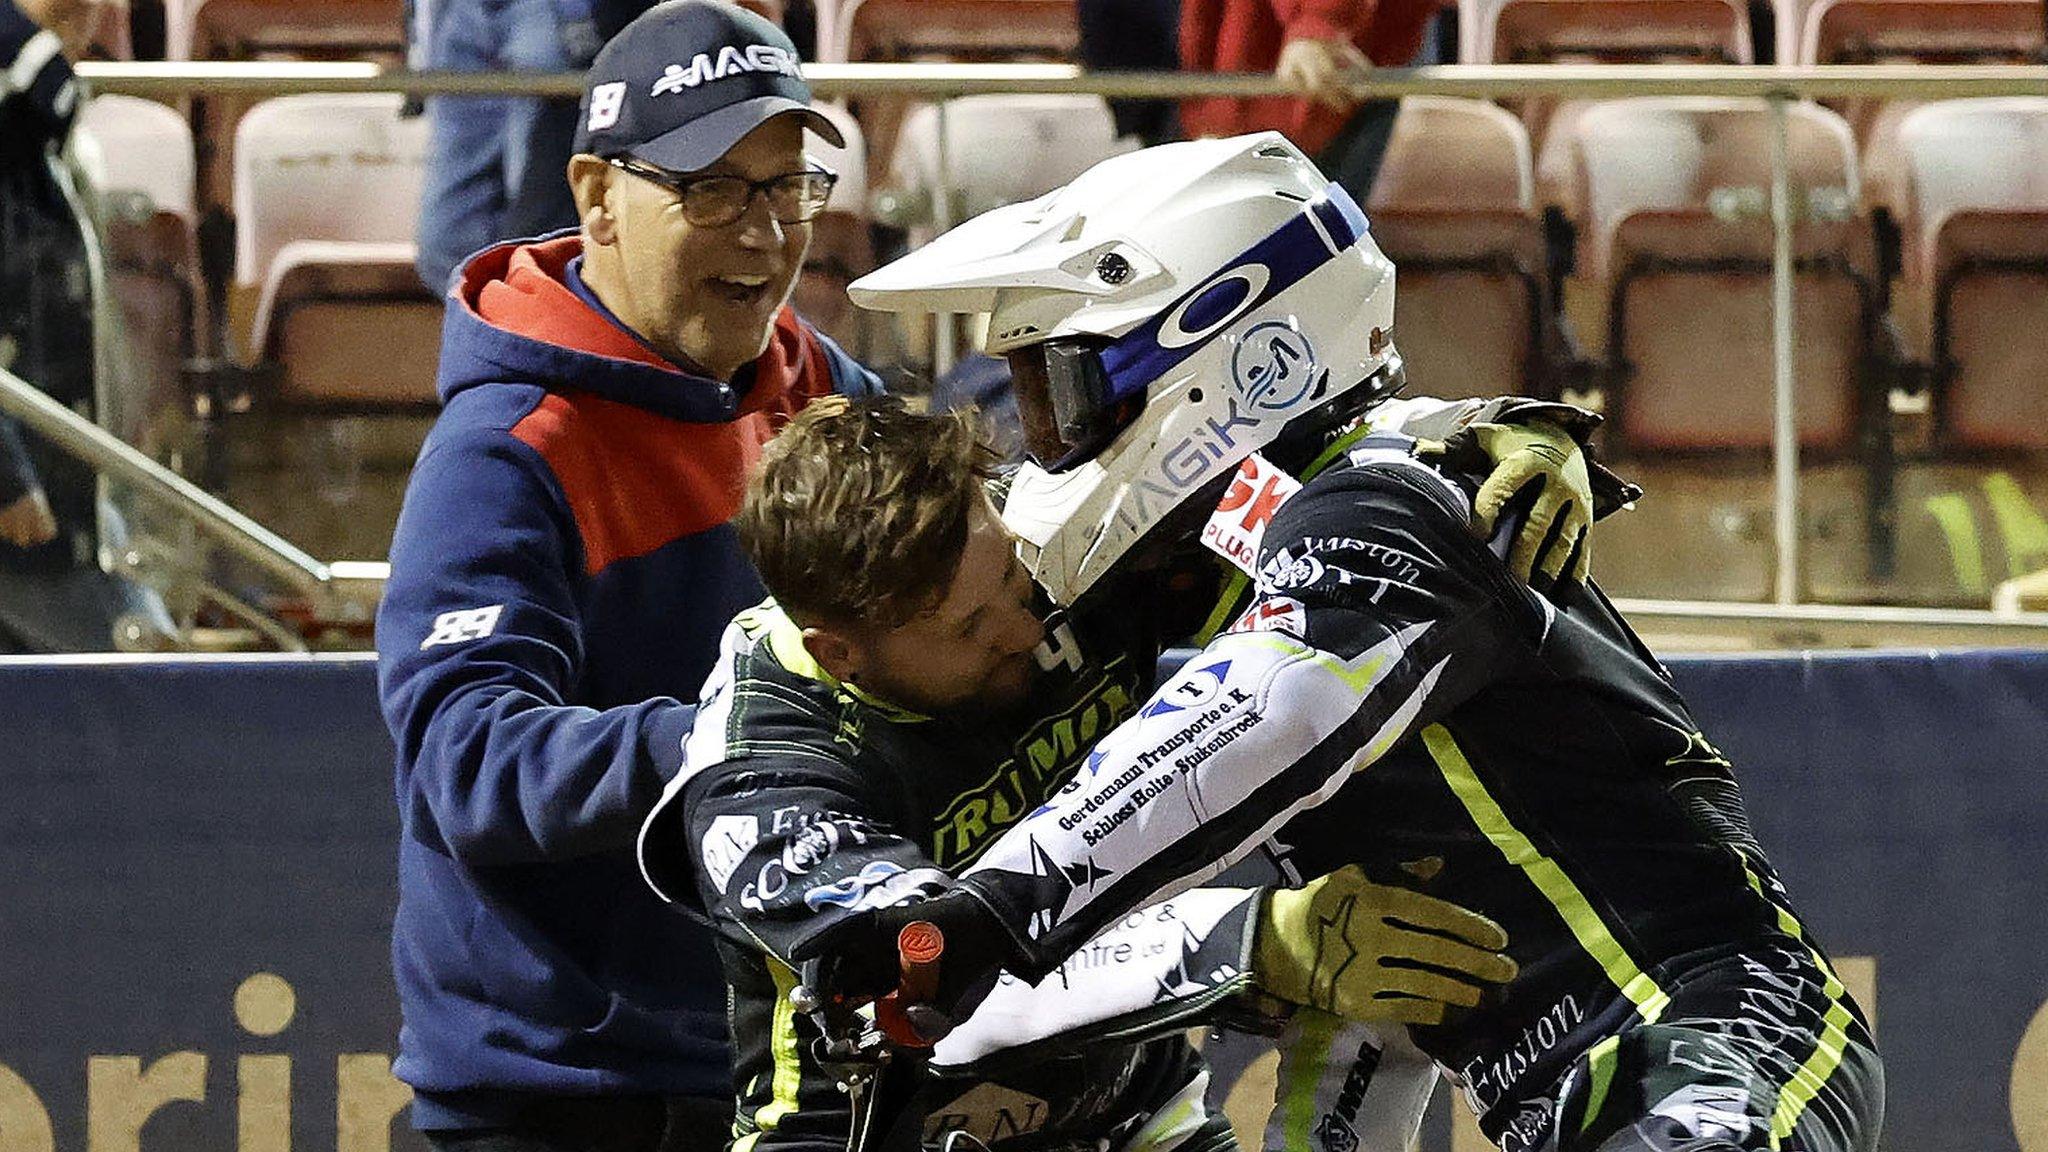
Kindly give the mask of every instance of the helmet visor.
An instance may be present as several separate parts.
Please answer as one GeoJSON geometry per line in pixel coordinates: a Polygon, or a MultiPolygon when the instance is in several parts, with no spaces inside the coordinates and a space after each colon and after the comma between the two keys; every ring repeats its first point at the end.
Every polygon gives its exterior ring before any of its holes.
{"type": "Polygon", "coordinates": [[[1143,406],[1143,390],[1130,397],[1117,396],[1099,355],[1107,340],[1053,340],[1007,353],[1027,452],[1033,461],[1049,472],[1060,472],[1093,457],[1139,414],[1143,406]]]}

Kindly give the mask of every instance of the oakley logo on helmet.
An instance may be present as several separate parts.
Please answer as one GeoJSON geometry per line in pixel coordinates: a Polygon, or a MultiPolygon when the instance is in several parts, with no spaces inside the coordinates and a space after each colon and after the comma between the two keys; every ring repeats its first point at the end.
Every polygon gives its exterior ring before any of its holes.
{"type": "Polygon", "coordinates": [[[1246,405],[1261,412],[1278,413],[1290,410],[1308,393],[1319,367],[1314,347],[1307,337],[1286,321],[1271,321],[1254,326],[1242,339],[1232,355],[1232,380],[1246,405]]]}
{"type": "Polygon", "coordinates": [[[1206,284],[1189,294],[1164,318],[1154,339],[1160,348],[1179,349],[1205,340],[1235,320],[1253,305],[1264,298],[1272,273],[1264,264],[1251,263],[1236,266],[1219,273],[1206,284]]]}
{"type": "Polygon", "coordinates": [[[665,68],[662,77],[652,85],[650,96],[679,93],[688,89],[743,73],[772,72],[800,78],[799,62],[793,54],[772,45],[750,44],[743,49],[729,44],[718,51],[715,58],[709,53],[698,53],[688,66],[672,63],[665,68]]]}

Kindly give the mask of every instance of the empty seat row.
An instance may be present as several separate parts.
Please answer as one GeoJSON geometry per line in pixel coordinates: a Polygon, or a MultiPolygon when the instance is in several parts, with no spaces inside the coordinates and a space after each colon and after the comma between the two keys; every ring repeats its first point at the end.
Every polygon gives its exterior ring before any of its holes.
{"type": "MultiPolygon", "coordinates": [[[[1459,0],[1460,60],[1466,63],[1522,63],[1564,61],[1749,63],[1755,60],[1747,6],[1739,0],[1459,0]]],[[[2021,63],[2043,59],[2044,23],[2037,0],[1772,0],[1773,27],[1779,62],[1802,65],[1907,61],[1993,63],[2021,63]]]]}
{"type": "MultiPolygon", "coordinates": [[[[414,239],[427,141],[424,121],[400,116],[400,97],[391,93],[283,97],[257,104],[238,123],[233,186],[234,264],[228,291],[227,351],[234,360],[266,372],[265,398],[293,405],[386,409],[432,405],[442,306],[417,280],[414,239]]],[[[175,286],[181,309],[176,320],[137,315],[130,329],[150,346],[148,371],[153,380],[177,380],[180,361],[203,348],[202,291],[195,250],[194,148],[191,130],[180,114],[154,101],[105,95],[88,104],[81,123],[80,152],[114,210],[115,228],[117,292],[129,301],[161,294],[143,283],[153,278],[175,286]]],[[[849,138],[845,150],[817,144],[818,158],[842,174],[833,200],[835,212],[850,216],[865,197],[865,157],[858,124],[841,109],[821,105],[849,138]]],[[[833,237],[820,251],[835,250],[862,272],[872,261],[864,228],[827,223],[833,237]]],[[[837,303],[845,308],[842,276],[837,303]]]]}
{"type": "MultiPolygon", "coordinates": [[[[1467,63],[1587,60],[1750,62],[1755,59],[1746,5],[1736,0],[1458,0],[1460,60],[1467,63]]],[[[1772,0],[1772,23],[1780,63],[1807,64],[1916,60],[1934,62],[2020,62],[2042,59],[2044,33],[2037,0],[1772,0]]],[[[817,59],[823,62],[928,58],[1071,58],[1079,40],[1074,0],[816,0],[817,59]]],[[[350,55],[398,56],[403,41],[400,0],[166,0],[166,52],[171,60],[350,55]]],[[[99,50],[117,59],[131,56],[126,2],[116,0],[103,8],[99,50]]],[[[780,20],[785,0],[743,0],[744,5],[780,20]]]]}
{"type": "MultiPolygon", "coordinates": [[[[1759,103],[1698,98],[1623,100],[1581,106],[1544,150],[1548,185],[1539,191],[1528,135],[1513,115],[1482,102],[1420,97],[1406,102],[1369,208],[1380,242],[1403,269],[1401,334],[1413,364],[1444,376],[1429,387],[1448,392],[1558,391],[1554,288],[1539,207],[1553,202],[1578,231],[1576,282],[1599,294],[1605,325],[1596,349],[1627,385],[1613,389],[1618,440],[1646,450],[1760,446],[1769,442],[1769,118],[1759,103]],[[1718,365],[1713,411],[1695,402],[1685,384],[1707,360],[1718,365]]],[[[1957,444],[2030,445],[2048,434],[2040,396],[1979,381],[2013,377],[2024,362],[2023,342],[1989,340],[1977,296],[1996,289],[2006,312],[2041,306],[2042,213],[2048,205],[2048,100],[1947,101],[1916,108],[1876,143],[1869,167],[1885,174],[1864,191],[1854,144],[1841,117],[1812,105],[1792,105],[1789,122],[1799,221],[1802,436],[1811,448],[1839,452],[1856,436],[1859,361],[1889,289],[1870,245],[1867,208],[1882,207],[1902,224],[1896,312],[1914,356],[1938,367],[1943,426],[1957,444]]],[[[241,124],[234,202],[238,224],[232,313],[244,358],[310,365],[297,349],[356,330],[379,335],[432,325],[436,304],[412,279],[411,246],[425,141],[419,121],[399,120],[395,96],[292,97],[260,104],[241,124]]],[[[1120,147],[1098,101],[1051,96],[973,98],[950,105],[945,119],[955,218],[1047,190],[1120,147]]],[[[87,110],[85,135],[121,165],[105,178],[183,224],[152,268],[189,270],[190,136],[177,113],[145,101],[106,97],[87,110]]],[[[395,357],[366,356],[345,379],[290,370],[280,394],[373,402],[430,396],[395,357]]],[[[928,197],[938,183],[938,114],[928,109],[912,117],[898,145],[891,181],[928,197]]],[[[866,266],[862,228],[820,246],[839,280],[866,266]]],[[[835,202],[859,214],[858,153],[830,158],[846,177],[835,202]]]]}

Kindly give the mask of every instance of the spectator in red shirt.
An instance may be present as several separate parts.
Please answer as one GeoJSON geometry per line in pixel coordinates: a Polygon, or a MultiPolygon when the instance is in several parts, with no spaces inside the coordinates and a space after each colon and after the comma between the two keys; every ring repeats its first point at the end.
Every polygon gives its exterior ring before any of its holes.
{"type": "Polygon", "coordinates": [[[1227,136],[1268,129],[1282,131],[1362,204],[1368,199],[1399,103],[1393,100],[1356,101],[1343,84],[1373,66],[1409,64],[1422,52],[1438,0],[1182,0],[1179,40],[1182,66],[1187,71],[1222,72],[1272,71],[1303,93],[1300,97],[1196,98],[1181,103],[1182,125],[1188,136],[1227,136]]]}

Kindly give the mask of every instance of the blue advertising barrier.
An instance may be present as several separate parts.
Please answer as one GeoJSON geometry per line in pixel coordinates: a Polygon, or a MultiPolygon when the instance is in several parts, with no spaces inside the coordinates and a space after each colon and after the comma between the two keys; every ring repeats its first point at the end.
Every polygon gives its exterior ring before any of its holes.
{"type": "MultiPolygon", "coordinates": [[[[0,1145],[0,1152],[214,1149],[240,1152],[417,1149],[388,1069],[398,1024],[388,957],[396,837],[389,744],[376,712],[370,663],[341,660],[0,662],[0,1145]]],[[[1889,1066],[1891,1152],[2048,1152],[2048,750],[2048,653],[1979,653],[1676,660],[1674,670],[1707,730],[1739,766],[1756,826],[1815,932],[1867,990],[1889,1066]]]]}

